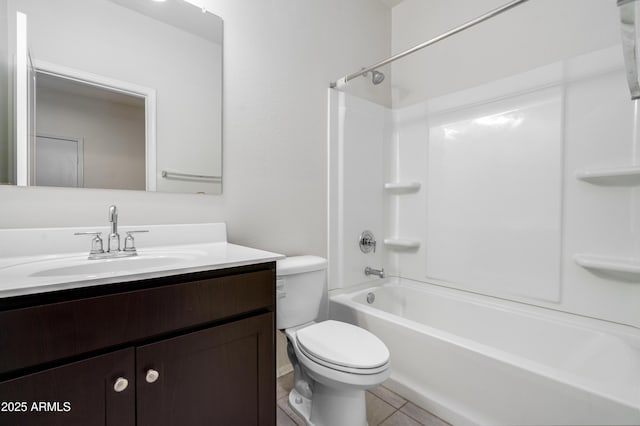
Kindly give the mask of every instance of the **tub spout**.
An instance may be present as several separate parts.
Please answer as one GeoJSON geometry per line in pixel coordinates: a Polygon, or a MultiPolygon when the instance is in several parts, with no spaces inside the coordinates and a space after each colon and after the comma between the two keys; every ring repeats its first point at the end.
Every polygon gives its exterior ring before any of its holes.
{"type": "Polygon", "coordinates": [[[367,276],[371,275],[375,275],[379,277],[380,278],[384,278],[384,268],[379,269],[381,270],[374,269],[370,267],[367,266],[364,271],[364,274],[367,276]]]}

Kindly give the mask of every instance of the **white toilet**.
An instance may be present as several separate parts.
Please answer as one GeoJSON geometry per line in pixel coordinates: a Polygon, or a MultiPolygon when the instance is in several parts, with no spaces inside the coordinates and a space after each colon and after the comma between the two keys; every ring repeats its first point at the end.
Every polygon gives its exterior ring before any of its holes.
{"type": "Polygon", "coordinates": [[[294,369],[294,387],[289,396],[289,403],[292,409],[311,426],[366,426],[365,390],[381,384],[389,375],[389,351],[382,341],[368,331],[354,325],[332,320],[316,322],[326,287],[326,259],[314,256],[296,256],[277,261],[276,308],[276,327],[285,332],[288,342],[287,352],[294,369]]]}

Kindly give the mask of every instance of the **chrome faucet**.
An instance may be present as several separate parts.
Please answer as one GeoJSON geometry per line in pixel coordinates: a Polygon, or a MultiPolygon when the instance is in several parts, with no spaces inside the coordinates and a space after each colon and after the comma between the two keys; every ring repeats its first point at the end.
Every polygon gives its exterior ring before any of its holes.
{"type": "Polygon", "coordinates": [[[380,278],[384,278],[385,274],[384,273],[384,268],[379,269],[381,270],[371,268],[367,266],[364,270],[364,274],[367,276],[371,275],[375,275],[379,277],[380,278]]]}
{"type": "Polygon", "coordinates": [[[118,217],[117,208],[114,204],[109,207],[108,219],[111,224],[111,230],[107,240],[107,252],[120,251],[120,236],[117,231],[118,223],[118,217]]]}
{"type": "Polygon", "coordinates": [[[103,242],[101,236],[102,232],[79,232],[74,235],[93,235],[91,251],[90,250],[89,259],[101,259],[117,257],[122,257],[137,256],[137,251],[135,245],[135,241],[132,234],[150,232],[146,230],[125,231],[127,235],[124,242],[124,249],[120,249],[120,235],[118,232],[118,211],[114,204],[109,207],[108,219],[110,223],[110,232],[107,239],[107,251],[103,250],[103,242]]]}

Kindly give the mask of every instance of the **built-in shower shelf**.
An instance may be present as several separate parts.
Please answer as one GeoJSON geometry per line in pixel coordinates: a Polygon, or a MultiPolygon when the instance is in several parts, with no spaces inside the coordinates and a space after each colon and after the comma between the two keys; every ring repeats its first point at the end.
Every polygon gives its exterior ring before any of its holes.
{"type": "Polygon", "coordinates": [[[387,191],[395,193],[407,193],[416,192],[420,190],[421,184],[418,182],[388,182],[390,183],[385,183],[384,187],[387,191]]]}
{"type": "Polygon", "coordinates": [[[624,167],[617,167],[593,169],[585,169],[577,171],[576,174],[577,179],[596,184],[617,185],[640,185],[640,166],[626,166],[624,167]]]}
{"type": "Polygon", "coordinates": [[[576,254],[574,257],[575,262],[579,265],[587,269],[608,273],[619,273],[635,275],[640,279],[640,260],[628,258],[614,258],[585,254],[576,254]]]}
{"type": "Polygon", "coordinates": [[[384,241],[385,246],[394,249],[408,250],[413,249],[418,249],[420,246],[420,242],[416,240],[396,238],[385,238],[384,241]]]}

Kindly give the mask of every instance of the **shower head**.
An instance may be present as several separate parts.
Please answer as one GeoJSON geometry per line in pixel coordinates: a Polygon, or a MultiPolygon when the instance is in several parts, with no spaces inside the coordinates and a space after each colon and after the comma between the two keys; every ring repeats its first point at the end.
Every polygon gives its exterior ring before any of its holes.
{"type": "MultiPolygon", "coordinates": [[[[385,75],[383,73],[376,70],[372,70],[371,72],[372,78],[372,83],[375,85],[379,85],[385,79],[385,75]]],[[[369,73],[368,71],[360,75],[367,77],[368,77],[369,73]]],[[[363,71],[366,68],[362,68],[363,71]]]]}
{"type": "Polygon", "coordinates": [[[378,84],[382,83],[385,78],[385,75],[379,71],[373,70],[372,73],[372,81],[374,85],[378,85],[378,84]]]}

